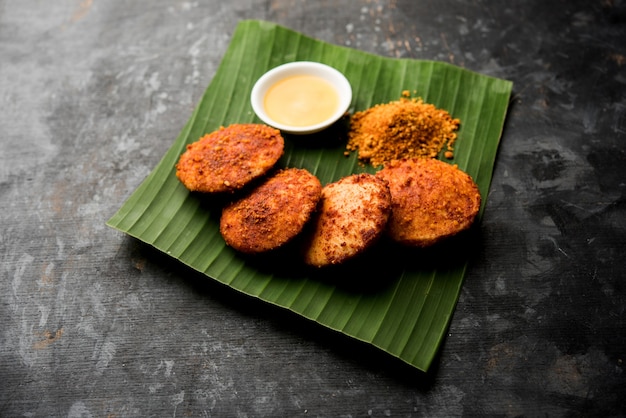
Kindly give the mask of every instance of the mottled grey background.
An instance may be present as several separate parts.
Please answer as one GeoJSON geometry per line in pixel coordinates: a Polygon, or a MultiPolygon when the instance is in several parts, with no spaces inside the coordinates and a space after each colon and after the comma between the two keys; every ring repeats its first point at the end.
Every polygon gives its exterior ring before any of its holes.
{"type": "Polygon", "coordinates": [[[388,0],[329,1],[269,0],[190,1],[0,0],[0,417],[281,416],[626,416],[624,361],[626,355],[625,316],[626,192],[626,5],[623,0],[522,1],[388,0]],[[104,224],[158,162],[183,127],[218,66],[239,20],[249,18],[270,20],[326,41],[392,57],[441,60],[514,82],[514,90],[480,234],[480,256],[472,263],[442,351],[428,374],[419,373],[373,349],[217,285],[104,224]]]}

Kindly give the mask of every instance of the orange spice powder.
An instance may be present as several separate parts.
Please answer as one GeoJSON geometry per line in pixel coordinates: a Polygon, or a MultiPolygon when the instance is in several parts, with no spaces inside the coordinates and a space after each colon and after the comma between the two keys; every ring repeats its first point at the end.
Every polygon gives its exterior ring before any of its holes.
{"type": "Polygon", "coordinates": [[[456,132],[460,123],[460,119],[455,119],[446,111],[424,102],[419,98],[410,98],[409,91],[404,91],[402,96],[399,100],[377,105],[363,111],[355,113],[350,120],[350,127],[346,155],[350,151],[358,151],[358,158],[361,162],[379,166],[394,159],[421,157],[435,158],[446,145],[445,158],[453,158],[453,146],[457,136],[456,132]]]}

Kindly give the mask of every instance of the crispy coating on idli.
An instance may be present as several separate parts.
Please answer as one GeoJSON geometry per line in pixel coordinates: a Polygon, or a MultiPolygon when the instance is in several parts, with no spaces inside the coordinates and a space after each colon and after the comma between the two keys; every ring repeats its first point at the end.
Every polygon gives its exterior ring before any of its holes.
{"type": "Polygon", "coordinates": [[[388,183],[392,199],[392,212],[387,227],[388,234],[394,240],[403,244],[420,247],[429,246],[469,228],[479,212],[481,201],[480,193],[477,186],[470,176],[455,166],[432,158],[416,158],[392,161],[376,174],[388,183]]]}
{"type": "Polygon", "coordinates": [[[186,150],[181,156],[176,166],[176,174],[180,181],[191,191],[211,193],[233,191],[240,189],[251,181],[267,173],[276,163],[283,153],[284,149],[284,140],[279,130],[260,124],[234,124],[227,127],[223,127],[202,137],[200,140],[188,145],[186,150]]]}
{"type": "Polygon", "coordinates": [[[305,169],[289,168],[280,171],[267,179],[244,197],[228,205],[223,209],[220,221],[220,231],[227,244],[239,251],[250,254],[259,253],[276,249],[287,243],[300,233],[314,211],[321,196],[322,187],[318,178],[305,169]]]}
{"type": "Polygon", "coordinates": [[[391,201],[390,191],[385,182],[371,174],[355,174],[341,179],[324,187],[310,237],[305,247],[304,260],[306,264],[317,267],[323,267],[342,263],[362,253],[374,244],[385,231],[385,226],[390,215],[391,201]]]}

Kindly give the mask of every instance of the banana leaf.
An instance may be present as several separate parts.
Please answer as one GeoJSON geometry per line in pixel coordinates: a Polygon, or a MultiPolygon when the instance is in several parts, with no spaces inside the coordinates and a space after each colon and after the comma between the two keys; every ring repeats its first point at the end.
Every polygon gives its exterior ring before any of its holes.
{"type": "MultiPolygon", "coordinates": [[[[199,103],[171,147],[152,172],[108,221],[107,225],[135,237],[226,286],[291,311],[331,329],[372,345],[422,371],[427,371],[436,355],[451,321],[468,265],[477,251],[476,234],[488,192],[512,86],[511,82],[479,74],[443,62],[388,58],[323,42],[269,22],[249,20],[239,23],[221,63],[199,103]],[[479,186],[483,201],[476,229],[439,246],[426,250],[400,248],[384,239],[363,258],[336,268],[317,270],[304,267],[289,250],[265,256],[250,257],[239,254],[225,244],[219,232],[220,201],[189,192],[175,177],[175,165],[187,144],[220,127],[236,123],[259,122],[252,110],[249,97],[253,84],[266,71],[280,64],[300,60],[318,61],[333,66],[344,73],[353,87],[351,113],[400,98],[404,89],[449,112],[461,121],[453,163],[471,175],[479,186]]],[[[345,119],[322,133],[306,136],[285,136],[285,153],[277,166],[307,168],[325,184],[356,172],[374,172],[376,168],[360,165],[355,153],[345,155],[345,119]]]]}

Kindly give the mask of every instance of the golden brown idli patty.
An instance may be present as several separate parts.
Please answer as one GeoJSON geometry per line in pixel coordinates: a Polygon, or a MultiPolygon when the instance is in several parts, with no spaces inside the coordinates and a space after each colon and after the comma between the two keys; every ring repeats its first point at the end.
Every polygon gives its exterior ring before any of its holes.
{"type": "Polygon", "coordinates": [[[376,175],[388,183],[392,199],[392,211],[387,227],[388,234],[393,240],[410,246],[426,247],[469,228],[479,212],[481,201],[480,193],[477,186],[470,176],[455,166],[432,158],[416,158],[392,161],[379,171],[376,175]]]}
{"type": "Polygon", "coordinates": [[[322,190],[322,195],[314,222],[310,238],[305,247],[304,260],[306,264],[317,267],[321,267],[343,263],[368,249],[385,232],[385,226],[390,215],[391,203],[390,191],[385,182],[371,174],[357,174],[342,178],[336,182],[326,185],[322,190]]]}
{"type": "Polygon", "coordinates": [[[260,124],[234,124],[227,127],[223,127],[204,136],[196,142],[188,145],[186,150],[181,156],[176,166],[176,175],[189,190],[208,193],[232,191],[240,189],[251,181],[267,173],[276,163],[283,153],[284,149],[284,140],[279,130],[260,124]]]}
{"type": "Polygon", "coordinates": [[[227,244],[239,251],[246,253],[259,253],[279,248],[300,233],[314,211],[321,196],[322,187],[318,178],[305,169],[289,168],[280,171],[268,178],[244,197],[228,205],[223,209],[220,221],[220,231],[227,244]]]}

